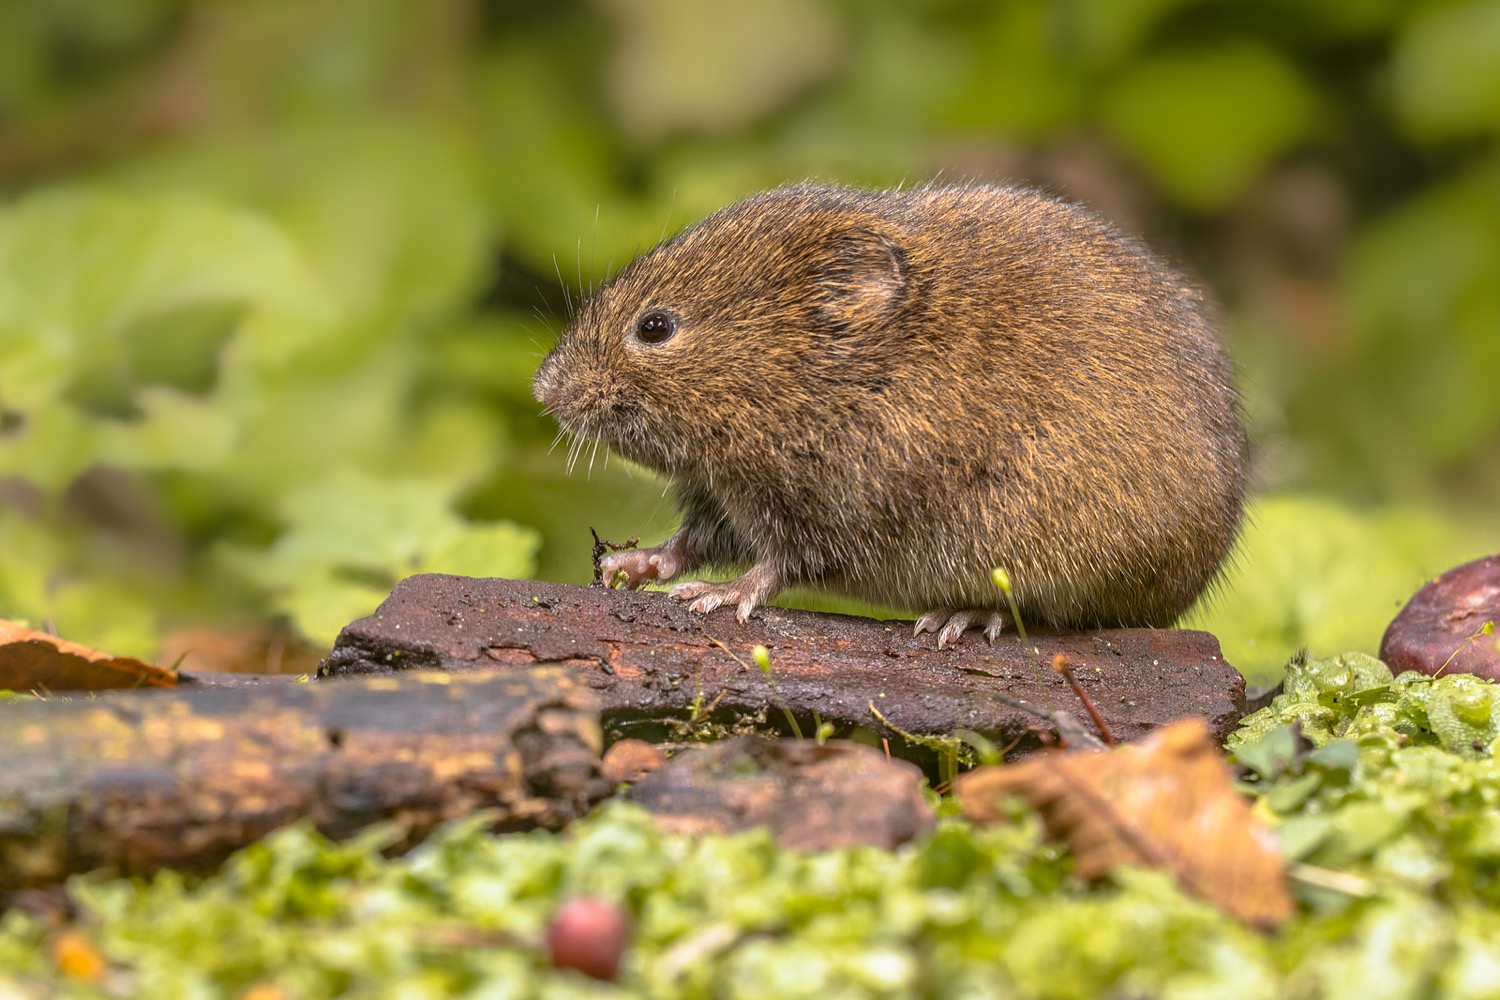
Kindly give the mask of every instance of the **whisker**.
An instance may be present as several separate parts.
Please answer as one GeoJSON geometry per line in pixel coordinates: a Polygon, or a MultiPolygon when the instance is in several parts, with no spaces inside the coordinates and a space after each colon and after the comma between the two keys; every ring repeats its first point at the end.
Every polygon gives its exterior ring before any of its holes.
{"type": "Polygon", "coordinates": [[[595,287],[593,277],[595,272],[596,264],[597,237],[599,225],[600,213],[600,205],[596,202],[596,211],[594,223],[594,230],[591,237],[589,294],[591,298],[594,293],[595,287]]]}
{"type": "Polygon", "coordinates": [[[581,263],[581,237],[576,241],[575,248],[575,273],[577,282],[580,301],[586,298],[586,293],[584,288],[583,275],[581,263]]]}
{"type": "Polygon", "coordinates": [[[554,253],[553,258],[555,271],[559,281],[559,285],[564,297],[565,307],[570,317],[574,315],[575,311],[572,298],[571,293],[562,274],[557,256],[554,253]]]}
{"type": "Polygon", "coordinates": [[[572,475],[575,469],[584,442],[582,438],[574,436],[570,438],[565,467],[568,475],[572,475]]]}
{"type": "Polygon", "coordinates": [[[672,212],[675,207],[675,202],[678,192],[678,188],[674,185],[665,216],[659,242],[664,242],[666,239],[671,220],[671,216],[672,212]]]}

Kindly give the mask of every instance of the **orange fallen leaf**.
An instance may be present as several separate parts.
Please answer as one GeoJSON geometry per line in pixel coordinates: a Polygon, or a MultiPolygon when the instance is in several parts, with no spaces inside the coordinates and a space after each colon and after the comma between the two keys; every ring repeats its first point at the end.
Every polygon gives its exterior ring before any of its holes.
{"type": "Polygon", "coordinates": [[[52,958],[60,973],[70,979],[81,982],[96,984],[102,981],[108,969],[107,963],[92,942],[76,930],[64,929],[53,936],[49,945],[52,958]]]}
{"type": "Polygon", "coordinates": [[[626,738],[614,742],[604,754],[601,761],[601,772],[611,785],[636,782],[659,769],[667,760],[665,752],[654,744],[636,738],[626,738]]]}
{"type": "Polygon", "coordinates": [[[289,1000],[288,994],[275,984],[267,982],[262,982],[250,986],[240,995],[239,1000],[289,1000]]]}
{"type": "Polygon", "coordinates": [[[1294,905],[1286,883],[1285,867],[1272,830],[1254,815],[1249,800],[1235,789],[1232,775],[1201,719],[1192,719],[1165,728],[1140,743],[1106,752],[1047,753],[1017,764],[978,768],[960,777],[954,789],[970,819],[977,823],[1003,821],[1000,802],[1006,796],[1021,796],[1042,814],[1049,836],[1066,844],[1075,856],[1078,874],[1085,879],[1098,879],[1123,864],[1168,870],[1185,891],[1208,901],[1235,916],[1261,926],[1273,925],[1291,916],[1294,905]]]}
{"type": "Polygon", "coordinates": [[[9,621],[0,620],[0,690],[23,691],[83,691],[143,687],[171,687],[177,685],[177,677],[173,673],[131,658],[116,657],[9,621]]]}

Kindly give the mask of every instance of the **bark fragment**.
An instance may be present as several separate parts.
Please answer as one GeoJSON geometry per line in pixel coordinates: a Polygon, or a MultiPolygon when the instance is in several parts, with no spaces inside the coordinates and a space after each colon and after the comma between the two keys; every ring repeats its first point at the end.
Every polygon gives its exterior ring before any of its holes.
{"type": "Polygon", "coordinates": [[[204,870],[274,829],[306,816],[330,837],[344,837],[378,821],[399,820],[408,846],[442,821],[488,809],[499,828],[563,825],[609,791],[598,770],[600,743],[597,700],[575,676],[559,668],[541,668],[495,675],[420,674],[309,685],[289,683],[212,689],[124,693],[92,701],[15,700],[0,708],[0,890],[45,885],[82,870],[141,876],[162,867],[204,870]]]}
{"type": "Polygon", "coordinates": [[[836,850],[862,844],[891,850],[930,828],[935,818],[922,793],[922,774],[914,764],[887,758],[872,748],[842,741],[821,745],[809,740],[772,740],[738,737],[684,750],[630,789],[629,798],[649,809],[665,832],[698,836],[729,833],[762,826],[768,828],[784,848],[808,851],[836,850]]]}
{"type": "Polygon", "coordinates": [[[885,735],[944,736],[971,729],[1002,745],[1028,737],[1038,719],[991,696],[996,692],[1049,711],[1080,709],[1066,681],[1046,665],[1063,653],[1118,740],[1134,740],[1175,718],[1203,717],[1213,737],[1222,740],[1241,715],[1243,680],[1223,659],[1214,637],[1197,631],[1137,629],[1028,633],[1040,655],[1030,653],[1012,633],[990,646],[976,632],[940,652],[929,637],[912,638],[911,623],[766,607],[739,624],[730,608],[701,616],[657,593],[433,574],[405,579],[372,617],[348,625],[322,669],[326,675],[386,673],[417,666],[457,671],[528,668],[539,663],[562,664],[582,677],[601,699],[608,734],[666,739],[665,722],[710,718],[729,728],[785,729],[783,711],[791,711],[806,734],[820,721],[832,723],[841,735],[861,726],[885,735]],[[755,667],[751,650],[760,643],[771,649],[770,675],[755,667]]]}

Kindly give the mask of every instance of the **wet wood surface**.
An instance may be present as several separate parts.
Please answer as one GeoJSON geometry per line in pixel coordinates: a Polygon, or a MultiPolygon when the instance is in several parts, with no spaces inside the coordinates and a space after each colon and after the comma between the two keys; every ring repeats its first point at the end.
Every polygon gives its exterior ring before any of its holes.
{"type": "Polygon", "coordinates": [[[581,679],[600,697],[607,737],[649,735],[665,720],[712,717],[729,728],[787,729],[786,710],[808,735],[819,721],[831,723],[840,736],[859,726],[885,736],[943,736],[970,730],[1004,745],[1032,734],[1042,721],[1002,699],[1018,699],[1044,710],[1082,714],[1077,697],[1049,664],[1062,653],[1118,740],[1136,739],[1179,717],[1200,717],[1220,740],[1240,718],[1244,689],[1242,676],[1223,660],[1216,638],[1198,631],[1140,629],[1029,633],[1035,653],[1011,633],[990,646],[977,631],[938,651],[931,635],[913,639],[911,623],[767,607],[740,624],[729,608],[700,616],[659,592],[634,592],[532,582],[425,575],[404,580],[374,615],[347,626],[323,668],[327,675],[388,674],[421,666],[459,672],[530,669],[538,664],[557,664],[581,679]],[[770,675],[753,663],[752,649],[760,643],[771,651],[770,675]]]}
{"type": "Polygon", "coordinates": [[[410,844],[443,821],[485,810],[498,829],[563,825],[611,790],[598,771],[601,746],[597,699],[574,671],[553,667],[485,675],[434,673],[305,684],[282,681],[248,686],[117,693],[93,700],[14,700],[0,709],[0,890],[46,885],[79,871],[143,875],[164,867],[208,871],[234,850],[291,821],[307,818],[329,837],[342,838],[379,821],[397,822],[396,848],[410,844]]]}

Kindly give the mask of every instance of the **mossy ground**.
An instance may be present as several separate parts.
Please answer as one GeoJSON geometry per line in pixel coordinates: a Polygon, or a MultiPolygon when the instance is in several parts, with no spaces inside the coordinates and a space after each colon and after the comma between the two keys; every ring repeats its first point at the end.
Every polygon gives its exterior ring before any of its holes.
{"type": "Polygon", "coordinates": [[[1370,657],[1352,655],[1290,666],[1285,695],[1247,720],[1229,741],[1264,814],[1279,826],[1300,902],[1298,915],[1275,931],[1260,933],[1185,895],[1162,873],[1129,869],[1094,887],[1075,879],[1066,852],[1042,841],[1035,816],[1019,808],[1012,824],[979,830],[956,818],[895,853],[863,848],[811,855],[783,851],[764,833],[698,838],[665,836],[634,806],[610,803],[564,833],[487,834],[477,822],[456,824],[405,858],[383,859],[380,832],[338,846],[299,826],[241,852],[215,877],[192,881],[167,872],[148,882],[74,880],[78,931],[109,965],[97,982],[69,977],[50,948],[56,934],[32,916],[12,910],[0,924],[0,997],[243,997],[248,989],[286,997],[1095,997],[1491,996],[1500,973],[1500,767],[1494,759],[1493,685],[1467,677],[1394,677],[1370,657]],[[631,915],[635,933],[618,983],[599,983],[550,968],[540,938],[558,901],[582,893],[618,900],[631,915]]]}

